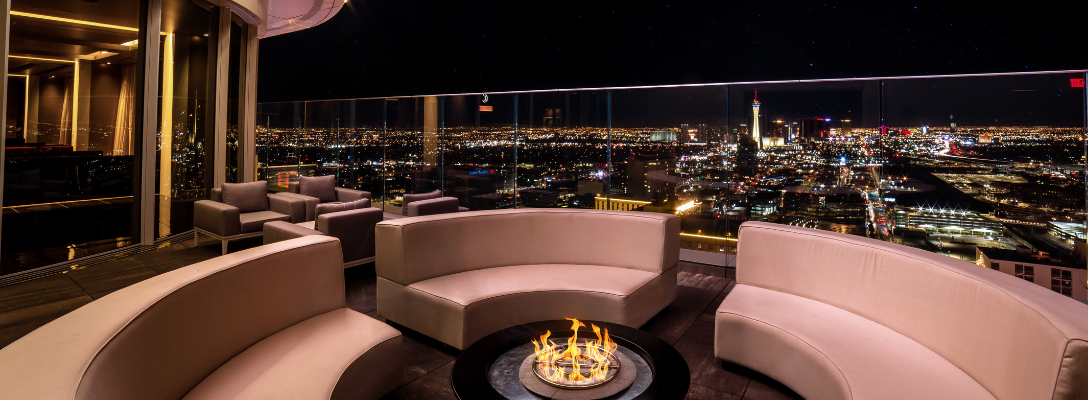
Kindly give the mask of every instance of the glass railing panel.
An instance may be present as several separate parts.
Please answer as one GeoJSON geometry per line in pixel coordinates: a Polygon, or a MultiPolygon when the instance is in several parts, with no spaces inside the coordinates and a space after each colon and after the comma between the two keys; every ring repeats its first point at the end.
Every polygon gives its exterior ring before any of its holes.
{"type": "Polygon", "coordinates": [[[519,118],[518,175],[519,207],[548,208],[596,208],[597,197],[608,197],[608,162],[607,91],[583,91],[566,91],[519,94],[519,118]]]}
{"type": "Polygon", "coordinates": [[[386,124],[384,169],[385,189],[382,197],[375,199],[375,205],[382,207],[385,211],[400,214],[403,194],[427,193],[439,189],[439,176],[437,172],[437,158],[435,153],[425,155],[424,151],[437,144],[438,118],[438,97],[386,98],[385,114],[386,124]]]}
{"type": "Polygon", "coordinates": [[[346,100],[338,101],[338,111],[339,115],[334,128],[334,137],[324,144],[328,149],[325,153],[328,160],[325,169],[336,172],[338,186],[367,191],[376,199],[383,196],[384,182],[383,174],[384,100],[346,100]]]}
{"type": "MultiPolygon", "coordinates": [[[[390,212],[398,212],[402,195],[440,190],[473,210],[516,207],[566,207],[670,213],[681,217],[681,247],[716,263],[720,255],[728,266],[736,250],[738,226],[746,221],[764,221],[858,235],[919,248],[999,269],[984,253],[993,249],[1011,251],[1033,260],[1082,269],[1085,262],[1085,204],[1086,114],[1083,72],[975,76],[802,81],[600,90],[524,92],[474,95],[366,100],[371,122],[346,124],[370,132],[362,135],[329,125],[340,148],[324,149],[321,158],[340,160],[329,170],[344,176],[347,142],[369,138],[382,146],[368,146],[366,163],[382,165],[378,175],[386,194],[375,197],[390,212]],[[379,119],[386,134],[377,137],[379,119]]],[[[279,119],[290,120],[299,106],[262,105],[279,109],[279,119]]],[[[292,149],[296,173],[308,156],[292,149]]],[[[1087,289],[1079,280],[1071,289],[1074,297],[1087,289]]],[[[1066,293],[1069,283],[1054,281],[1058,292],[1066,293]]],[[[298,139],[287,139],[282,146],[297,149],[298,139]]],[[[346,112],[313,109],[314,116],[346,112]]],[[[1010,275],[1017,263],[1005,262],[1010,275]]],[[[327,125],[337,117],[319,117],[327,125]]]]}
{"type": "Polygon", "coordinates": [[[428,167],[434,160],[441,168],[436,171],[428,171],[428,176],[434,175],[439,177],[444,196],[457,198],[460,206],[473,210],[484,210],[513,208],[515,204],[514,182],[516,121],[517,95],[507,94],[503,95],[467,95],[438,97],[438,110],[441,122],[436,133],[439,140],[432,145],[430,129],[425,129],[426,141],[424,151],[428,167]]]}
{"type": "Polygon", "coordinates": [[[259,103],[257,108],[256,149],[255,153],[258,161],[257,172],[258,179],[268,182],[270,191],[284,191],[288,189],[290,182],[297,181],[300,161],[298,147],[298,140],[303,130],[304,112],[305,102],[300,102],[259,103]]]}
{"type": "Polygon", "coordinates": [[[297,141],[299,176],[314,176],[337,175],[340,168],[339,160],[342,149],[342,139],[341,124],[347,124],[348,103],[343,101],[311,101],[305,103],[305,108],[303,129],[299,134],[297,141]]]}
{"type": "MultiPolygon", "coordinates": [[[[887,222],[881,229],[884,239],[979,264],[1004,252],[1021,251],[1024,259],[1059,265],[1084,266],[1085,201],[1084,150],[1085,98],[1081,72],[1051,74],[904,79],[890,79],[883,82],[884,122],[888,156],[881,196],[887,222]]],[[[1006,272],[1015,273],[1011,262],[1006,272]]]]}

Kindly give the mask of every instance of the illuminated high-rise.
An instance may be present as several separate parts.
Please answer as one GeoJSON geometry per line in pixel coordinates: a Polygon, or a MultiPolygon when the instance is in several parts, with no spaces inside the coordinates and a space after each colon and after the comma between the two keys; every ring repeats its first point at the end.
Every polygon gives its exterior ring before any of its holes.
{"type": "Polygon", "coordinates": [[[752,122],[751,135],[752,139],[756,142],[759,147],[762,148],[761,134],[759,120],[759,113],[760,103],[758,100],[758,90],[755,93],[755,98],[752,104],[752,113],[753,117],[752,122]]]}

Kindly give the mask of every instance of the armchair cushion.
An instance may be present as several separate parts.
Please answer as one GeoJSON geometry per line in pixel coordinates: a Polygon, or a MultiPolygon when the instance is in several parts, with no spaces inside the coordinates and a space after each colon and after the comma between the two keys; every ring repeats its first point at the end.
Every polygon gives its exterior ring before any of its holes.
{"type": "Polygon", "coordinates": [[[433,199],[437,198],[442,197],[441,190],[437,190],[428,193],[414,194],[407,194],[403,195],[402,202],[402,214],[407,216],[408,205],[413,202],[423,200],[433,199]]]}
{"type": "Polygon", "coordinates": [[[290,222],[290,216],[271,211],[260,211],[258,212],[244,213],[239,216],[241,225],[241,233],[262,232],[263,226],[266,222],[277,221],[281,221],[290,222]]]}
{"type": "Polygon", "coordinates": [[[222,189],[222,195],[223,203],[236,207],[243,213],[268,210],[267,183],[263,181],[243,183],[224,183],[222,189]]]}
{"type": "Polygon", "coordinates": [[[335,186],[335,176],[331,175],[326,176],[312,177],[299,176],[299,184],[300,194],[317,198],[323,203],[337,201],[335,186]]]}
{"type": "Polygon", "coordinates": [[[370,199],[362,198],[364,199],[345,203],[337,203],[317,204],[315,211],[315,218],[325,214],[358,209],[363,208],[370,208],[370,199]]]}

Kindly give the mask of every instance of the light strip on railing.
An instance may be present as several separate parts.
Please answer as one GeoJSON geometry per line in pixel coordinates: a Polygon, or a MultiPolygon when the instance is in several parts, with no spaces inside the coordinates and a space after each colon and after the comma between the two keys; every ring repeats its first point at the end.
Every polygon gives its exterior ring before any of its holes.
{"type": "Polygon", "coordinates": [[[138,32],[139,28],[134,28],[116,25],[107,24],[81,20],[43,15],[16,11],[11,11],[9,15],[48,20],[62,22],[91,26],[134,32],[138,32]]]}
{"type": "Polygon", "coordinates": [[[719,237],[702,235],[685,233],[680,233],[681,236],[687,236],[701,238],[720,240],[733,241],[737,241],[737,239],[735,238],[731,238],[719,237]]]}

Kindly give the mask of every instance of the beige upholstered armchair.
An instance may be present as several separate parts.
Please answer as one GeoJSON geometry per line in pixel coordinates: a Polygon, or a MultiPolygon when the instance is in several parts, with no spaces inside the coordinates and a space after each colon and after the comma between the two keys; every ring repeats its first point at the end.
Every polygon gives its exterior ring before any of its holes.
{"type": "Polygon", "coordinates": [[[328,235],[339,239],[343,250],[344,268],[350,267],[374,261],[375,251],[375,225],[383,220],[383,213],[379,208],[369,208],[369,199],[363,199],[358,202],[330,205],[335,206],[358,207],[353,209],[326,213],[322,212],[326,205],[319,205],[317,209],[318,213],[316,220],[297,224],[280,221],[271,222],[264,225],[264,245],[305,236],[316,235],[328,235]]]}
{"type": "Polygon", "coordinates": [[[222,253],[227,254],[227,242],[234,240],[262,236],[264,223],[272,221],[301,221],[305,215],[304,202],[300,199],[267,194],[267,183],[263,181],[248,183],[224,184],[223,188],[211,189],[212,200],[200,200],[194,204],[194,244],[198,241],[200,235],[210,236],[222,242],[222,253]]]}
{"type": "MultiPolygon", "coordinates": [[[[316,217],[315,210],[318,204],[334,203],[343,203],[357,201],[365,198],[370,199],[372,193],[365,191],[343,188],[335,186],[335,175],[326,175],[328,176],[310,177],[300,176],[298,183],[289,183],[289,191],[274,194],[280,196],[303,200],[305,205],[305,215],[303,221],[314,221],[316,217]]],[[[296,223],[302,221],[292,221],[296,223]]]]}

